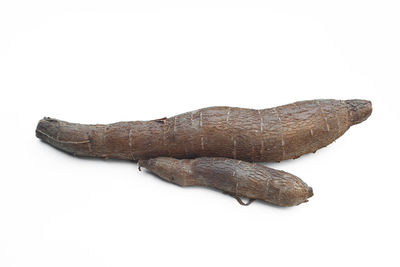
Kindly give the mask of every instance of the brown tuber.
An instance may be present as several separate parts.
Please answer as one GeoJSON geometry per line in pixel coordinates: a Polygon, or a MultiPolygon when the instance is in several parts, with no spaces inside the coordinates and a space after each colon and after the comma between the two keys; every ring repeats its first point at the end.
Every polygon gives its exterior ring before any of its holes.
{"type": "Polygon", "coordinates": [[[312,188],[307,186],[302,180],[295,176],[286,172],[272,169],[259,164],[245,162],[238,160],[223,158],[199,158],[192,160],[187,159],[181,160],[165,157],[161,157],[147,160],[139,160],[139,166],[144,167],[169,182],[177,184],[181,186],[205,186],[218,189],[230,194],[235,197],[241,202],[240,197],[245,197],[251,200],[260,200],[281,206],[292,206],[300,204],[307,201],[313,194],[312,188]]]}
{"type": "Polygon", "coordinates": [[[105,125],[92,125],[72,123],[49,118],[45,118],[39,121],[36,131],[37,137],[55,147],[72,154],[80,156],[138,160],[159,157],[190,158],[205,157],[222,157],[231,158],[254,162],[263,162],[278,161],[296,158],[304,154],[313,152],[331,143],[343,134],[351,126],[361,122],[368,118],[372,110],[371,102],[364,100],[313,100],[299,102],[268,109],[258,110],[228,107],[210,107],[159,120],[144,121],[121,122],[105,125]]]}

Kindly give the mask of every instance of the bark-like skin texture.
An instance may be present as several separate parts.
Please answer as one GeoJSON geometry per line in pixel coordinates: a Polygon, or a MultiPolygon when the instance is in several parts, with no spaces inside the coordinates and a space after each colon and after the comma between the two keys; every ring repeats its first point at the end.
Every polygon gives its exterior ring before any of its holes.
{"type": "Polygon", "coordinates": [[[165,157],[161,157],[147,160],[139,160],[139,165],[149,170],[167,181],[183,186],[204,186],[218,189],[237,197],[246,197],[250,199],[256,199],[281,206],[292,206],[300,204],[307,201],[313,194],[312,188],[310,187],[299,178],[286,172],[272,169],[259,164],[245,162],[238,160],[223,158],[213,158],[205,157],[192,160],[185,159],[181,160],[165,157]]]}
{"type": "Polygon", "coordinates": [[[223,157],[255,162],[270,162],[296,158],[304,154],[313,152],[331,143],[339,137],[351,126],[361,122],[368,118],[372,111],[371,101],[361,100],[312,100],[298,102],[274,108],[258,110],[228,107],[214,107],[206,108],[163,119],[148,121],[121,122],[105,125],[91,125],[72,123],[49,118],[45,118],[39,121],[36,131],[36,136],[49,144],[69,153],[81,156],[138,160],[159,157],[190,158],[205,157],[223,157]]]}

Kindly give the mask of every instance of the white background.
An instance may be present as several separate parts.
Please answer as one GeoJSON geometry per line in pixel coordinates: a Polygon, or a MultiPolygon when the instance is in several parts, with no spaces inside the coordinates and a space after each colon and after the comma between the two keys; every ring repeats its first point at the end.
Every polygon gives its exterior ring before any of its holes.
{"type": "Polygon", "coordinates": [[[308,266],[399,266],[400,221],[399,216],[399,99],[396,92],[400,89],[400,9],[398,1],[267,1],[190,1],[48,1],[3,1],[0,5],[1,170],[0,179],[0,266],[308,266]],[[315,195],[307,203],[291,208],[280,208],[256,202],[247,207],[241,206],[232,197],[205,188],[182,188],[162,181],[146,172],[138,172],[136,164],[131,162],[79,159],[63,153],[38,140],[34,133],[37,121],[45,116],[81,123],[108,123],[125,120],[144,120],[170,116],[208,106],[225,105],[259,109],[314,98],[368,99],[373,102],[374,113],[366,122],[353,127],[332,145],[299,159],[268,165],[297,175],[313,187],[315,195]]]}

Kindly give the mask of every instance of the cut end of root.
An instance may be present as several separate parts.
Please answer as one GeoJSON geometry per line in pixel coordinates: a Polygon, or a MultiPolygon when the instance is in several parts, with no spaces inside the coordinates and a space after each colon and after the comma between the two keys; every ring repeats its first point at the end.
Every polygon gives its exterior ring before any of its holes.
{"type": "Polygon", "coordinates": [[[348,107],[351,121],[351,125],[354,125],[362,122],[368,118],[371,115],[372,111],[372,105],[371,101],[365,100],[354,99],[352,100],[347,100],[345,101],[348,107]]]}
{"type": "Polygon", "coordinates": [[[312,187],[308,187],[308,194],[307,198],[309,198],[313,196],[313,191],[312,187]]]}
{"type": "Polygon", "coordinates": [[[69,124],[65,122],[55,119],[46,117],[39,121],[36,130],[36,137],[49,144],[57,148],[69,153],[76,155],[85,154],[88,149],[88,145],[90,141],[87,134],[87,129],[81,129],[78,124],[69,124]]]}
{"type": "Polygon", "coordinates": [[[47,139],[56,137],[59,130],[59,124],[58,120],[47,117],[44,117],[43,119],[39,121],[36,130],[36,137],[45,141],[47,139]]]}

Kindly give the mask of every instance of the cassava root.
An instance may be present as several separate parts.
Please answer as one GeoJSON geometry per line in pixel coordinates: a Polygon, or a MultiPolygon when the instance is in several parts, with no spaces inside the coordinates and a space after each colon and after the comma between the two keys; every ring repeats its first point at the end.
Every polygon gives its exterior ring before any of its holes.
{"type": "Polygon", "coordinates": [[[68,153],[79,156],[124,159],[138,161],[139,165],[144,167],[167,181],[183,186],[203,186],[215,188],[231,194],[241,202],[240,197],[246,197],[252,200],[256,199],[282,206],[293,206],[307,201],[313,194],[312,189],[300,179],[294,175],[249,162],[259,162],[278,161],[296,158],[324,147],[333,142],[352,126],[366,120],[372,112],[371,102],[366,100],[313,100],[298,102],[269,109],[257,110],[229,107],[210,107],[167,118],[149,121],[120,122],[106,125],[100,124],[93,125],[72,123],[46,117],[38,122],[36,136],[45,142],[68,153]]]}
{"type": "Polygon", "coordinates": [[[228,107],[214,107],[206,108],[163,119],[148,121],[121,122],[105,125],[100,124],[94,125],[71,123],[55,119],[45,118],[39,121],[36,131],[36,136],[45,142],[66,152],[79,156],[137,160],[158,157],[190,158],[205,157],[223,157],[243,160],[253,162],[263,162],[278,161],[296,158],[304,154],[313,152],[331,143],[339,137],[351,126],[361,122],[368,118],[372,110],[371,102],[364,100],[312,100],[304,101],[268,109],[258,110],[228,107]]]}
{"type": "Polygon", "coordinates": [[[235,197],[240,201],[240,197],[245,197],[251,200],[260,200],[280,206],[292,206],[300,204],[307,201],[313,194],[312,188],[308,186],[299,178],[286,172],[272,169],[259,164],[224,158],[199,158],[191,160],[187,159],[180,160],[167,157],[160,157],[147,160],[139,160],[139,166],[144,167],[157,175],[167,181],[182,186],[204,186],[218,189],[235,197]]]}

